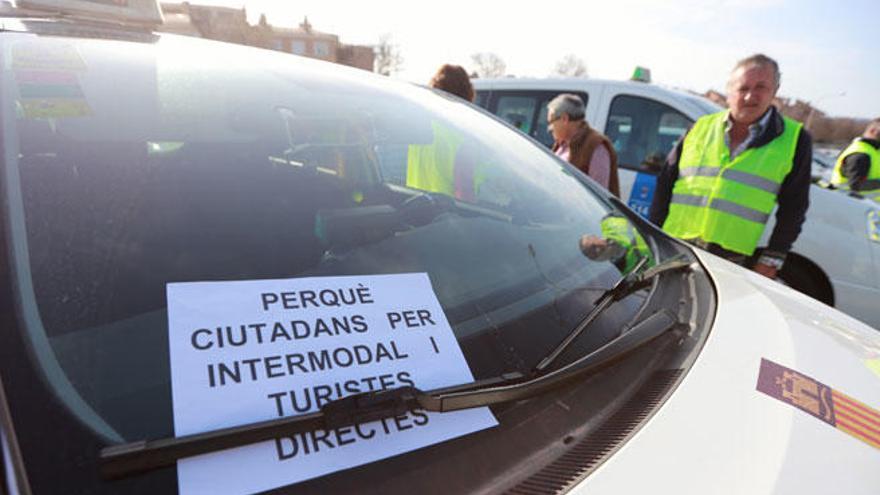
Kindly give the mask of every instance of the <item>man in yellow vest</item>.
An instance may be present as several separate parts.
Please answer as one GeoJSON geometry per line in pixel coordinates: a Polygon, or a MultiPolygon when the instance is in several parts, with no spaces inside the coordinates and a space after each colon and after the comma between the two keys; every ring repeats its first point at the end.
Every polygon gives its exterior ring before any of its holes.
{"type": "Polygon", "coordinates": [[[414,144],[409,146],[407,157],[407,166],[406,185],[415,189],[444,194],[455,197],[455,165],[464,137],[451,128],[439,122],[432,121],[433,142],[426,144],[414,144]]]}
{"type": "MultiPolygon", "coordinates": [[[[427,144],[413,144],[408,147],[407,160],[406,185],[412,188],[448,195],[462,200],[475,201],[476,158],[465,142],[465,138],[461,133],[438,121],[431,121],[433,140],[427,144]]],[[[428,84],[433,88],[438,89],[472,103],[475,94],[467,72],[460,65],[443,64],[428,84]]]]}
{"type": "Polygon", "coordinates": [[[876,201],[880,201],[880,117],[870,122],[861,137],[855,139],[838,157],[832,176],[831,183],[840,188],[855,191],[876,201]]]}
{"type": "Polygon", "coordinates": [[[739,61],[731,73],[727,89],[729,110],[705,116],[699,119],[672,152],[659,176],[650,216],[651,220],[670,234],[771,278],[775,278],[801,229],[809,203],[812,151],[812,138],[799,122],[782,116],[772,103],[780,84],[778,64],[772,58],[759,54],[739,61]],[[778,204],[776,223],[767,247],[755,260],[757,247],[771,213],[778,204]]]}

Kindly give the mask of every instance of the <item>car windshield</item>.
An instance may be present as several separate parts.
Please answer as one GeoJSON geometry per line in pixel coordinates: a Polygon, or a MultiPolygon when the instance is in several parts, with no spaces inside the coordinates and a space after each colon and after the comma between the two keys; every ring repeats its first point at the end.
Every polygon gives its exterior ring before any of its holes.
{"type": "MultiPolygon", "coordinates": [[[[571,167],[466,102],[402,82],[267,51],[213,45],[174,37],[144,44],[17,35],[6,47],[12,58],[3,67],[3,193],[15,287],[26,340],[45,379],[65,407],[91,430],[111,442],[173,436],[166,288],[170,283],[425,273],[475,379],[530,369],[589,312],[596,297],[644,257],[654,261],[650,241],[571,167]]],[[[635,315],[647,296],[641,292],[612,307],[569,351],[567,361],[607,342],[635,315]]]]}

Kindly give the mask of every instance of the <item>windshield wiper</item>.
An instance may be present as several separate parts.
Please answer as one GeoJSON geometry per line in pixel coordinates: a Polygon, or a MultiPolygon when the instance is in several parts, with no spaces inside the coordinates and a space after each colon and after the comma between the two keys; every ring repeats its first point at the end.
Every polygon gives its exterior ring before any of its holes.
{"type": "Polygon", "coordinates": [[[679,320],[672,312],[663,309],[641,320],[601,347],[557,369],[545,371],[555,358],[610,304],[643,287],[660,273],[690,267],[691,263],[679,258],[673,259],[640,272],[643,261],[600,296],[597,305],[530,375],[514,372],[466,384],[424,391],[412,386],[362,393],[328,402],[316,412],[178,437],[141,441],[107,447],[101,450],[102,474],[107,478],[120,478],[171,465],[180,459],[316,430],[329,430],[384,419],[415,410],[443,413],[487,406],[520,400],[537,395],[572,379],[599,370],[610,361],[651,341],[675,327],[679,320]]]}
{"type": "Polygon", "coordinates": [[[538,364],[535,368],[536,373],[544,372],[582,333],[593,321],[613,303],[632,293],[645,287],[658,275],[668,271],[689,268],[692,264],[683,256],[677,256],[642,271],[642,268],[649,262],[649,257],[642,257],[629,272],[620,277],[612,287],[604,291],[595,302],[593,308],[581,322],[544,358],[538,364]]]}

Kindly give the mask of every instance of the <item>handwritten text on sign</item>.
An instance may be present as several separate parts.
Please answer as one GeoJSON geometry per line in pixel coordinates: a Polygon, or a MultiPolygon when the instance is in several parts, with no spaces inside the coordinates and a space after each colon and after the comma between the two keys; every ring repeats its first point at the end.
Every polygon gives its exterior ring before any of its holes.
{"type": "MultiPolygon", "coordinates": [[[[245,281],[174,283],[167,286],[172,385],[175,432],[178,436],[315,411],[329,401],[357,393],[413,385],[425,390],[470,382],[474,379],[425,273],[245,281]]],[[[380,421],[328,431],[315,431],[178,461],[179,493],[238,494],[266,490],[396,455],[496,425],[496,420],[487,408],[439,414],[417,411],[380,421]]]]}

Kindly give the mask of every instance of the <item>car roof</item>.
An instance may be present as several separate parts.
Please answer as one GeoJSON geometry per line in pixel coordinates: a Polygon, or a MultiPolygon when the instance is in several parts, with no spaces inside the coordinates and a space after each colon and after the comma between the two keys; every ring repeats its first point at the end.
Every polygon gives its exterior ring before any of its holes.
{"type": "Polygon", "coordinates": [[[478,78],[471,80],[475,89],[485,89],[489,90],[502,89],[539,89],[560,90],[569,89],[573,87],[581,87],[585,89],[594,89],[602,87],[612,87],[620,89],[633,88],[650,88],[660,91],[686,96],[701,96],[697,94],[674,88],[670,88],[650,83],[625,80],[620,80],[564,77],[560,78],[521,78],[509,77],[507,78],[488,78],[484,79],[478,78]]]}
{"type": "Polygon", "coordinates": [[[68,17],[55,17],[49,15],[32,17],[0,17],[0,32],[7,34],[29,34],[59,39],[108,40],[142,43],[152,43],[172,33],[156,32],[146,26],[126,25],[104,21],[93,21],[85,22],[81,19],[68,17]]]}
{"type": "Polygon", "coordinates": [[[45,18],[72,20],[87,23],[107,23],[131,28],[148,29],[153,29],[163,24],[163,16],[159,2],[155,0],[115,0],[111,1],[79,0],[17,0],[13,6],[10,2],[3,2],[0,6],[0,17],[7,18],[45,18]]]}
{"type": "MultiPolygon", "coordinates": [[[[257,46],[154,30],[140,26],[119,24],[105,21],[85,20],[74,17],[46,15],[47,16],[23,17],[19,16],[5,17],[0,16],[0,31],[4,36],[0,36],[0,45],[8,43],[14,38],[33,35],[38,42],[64,41],[101,42],[108,41],[137,44],[148,47],[156,47],[166,43],[172,43],[194,49],[220,51],[234,50],[234,54],[241,57],[249,53],[278,57],[286,64],[301,66],[305,69],[316,68],[322,74],[355,75],[357,80],[372,84],[379,82],[385,87],[408,87],[431,90],[422,86],[398,79],[390,78],[349,66],[257,46]]],[[[118,62],[132,63],[131,58],[124,50],[115,49],[104,52],[102,56],[107,60],[118,62]]],[[[235,72],[234,68],[229,67],[229,72],[235,72]]]]}
{"type": "Polygon", "coordinates": [[[476,79],[472,81],[475,90],[503,90],[520,91],[527,90],[564,91],[582,90],[595,93],[601,90],[609,90],[613,93],[626,93],[631,92],[644,94],[663,95],[673,100],[681,102],[682,110],[693,118],[723,109],[710,100],[699,94],[680,89],[661,86],[655,84],[626,80],[622,81],[618,80],[583,78],[498,78],[476,79]]]}

